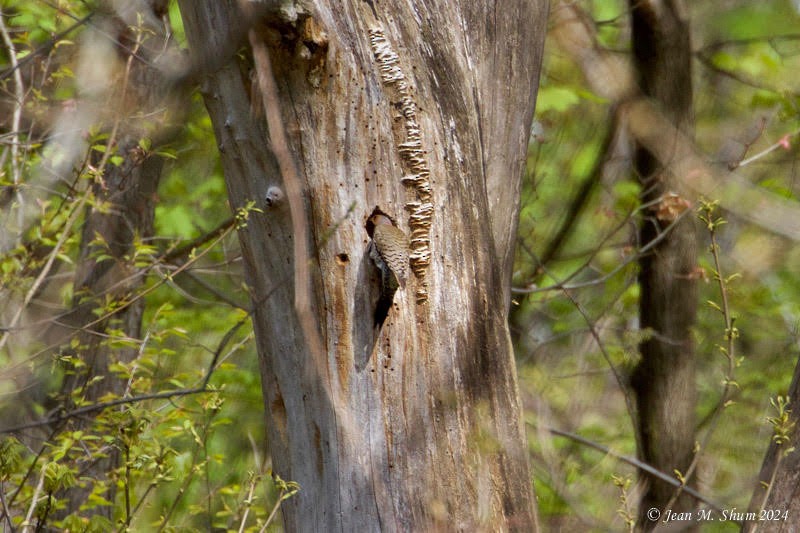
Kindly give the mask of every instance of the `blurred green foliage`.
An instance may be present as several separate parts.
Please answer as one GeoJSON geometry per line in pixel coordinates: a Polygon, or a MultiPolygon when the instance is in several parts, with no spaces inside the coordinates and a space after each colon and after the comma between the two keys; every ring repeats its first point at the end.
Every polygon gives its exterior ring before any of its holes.
{"type": "MultiPolygon", "coordinates": [[[[0,434],[0,485],[9,514],[1,523],[77,531],[199,531],[222,530],[262,531],[275,506],[298,489],[273,476],[264,445],[264,415],[257,360],[247,310],[249,299],[243,282],[235,233],[199,245],[186,258],[193,262],[184,274],[173,274],[154,260],[214,230],[232,217],[211,124],[198,92],[190,94],[180,135],[156,150],[167,161],[158,192],[154,240],[137,240],[131,264],[150,273],[141,291],[146,299],[141,341],[126,337],[120,324],[111,323],[102,344],[112,350],[134,347],[139,353],[131,363],[111,363],[108,374],[125,381],[127,398],[200,387],[216,354],[216,366],[206,392],[166,398],[151,398],[97,411],[90,425],[80,430],[59,429],[44,442],[34,428],[22,432],[24,439],[0,434]],[[86,458],[119,455],[122,463],[105,481],[83,475],[86,458]],[[76,486],[90,487],[88,497],[79,509],[66,509],[62,489],[76,486]],[[108,501],[105,496],[108,485],[116,485],[116,500],[108,501]],[[112,507],[111,521],[93,511],[112,507]]],[[[36,189],[36,177],[55,164],[45,149],[51,125],[60,110],[69,108],[76,94],[73,56],[83,31],[100,17],[96,14],[84,24],[75,24],[98,8],[82,0],[57,2],[2,0],[2,15],[20,62],[37,52],[38,63],[22,64],[26,86],[25,119],[17,136],[22,149],[17,154],[21,180],[14,182],[8,129],[11,122],[4,122],[1,187],[20,187],[24,198],[40,197],[37,218],[26,228],[15,228],[15,216],[4,217],[5,230],[19,232],[19,242],[0,257],[0,286],[11,301],[24,298],[47,261],[50,250],[58,245],[54,268],[61,274],[48,284],[56,288],[58,311],[69,308],[73,295],[72,280],[81,239],[82,203],[63,183],[55,182],[45,194],[36,189]]],[[[0,349],[1,427],[8,427],[19,421],[12,413],[40,419],[53,415],[52,406],[61,378],[86,364],[65,352],[52,356],[54,349],[27,327],[17,336],[9,336],[9,345],[27,350],[0,349]],[[20,384],[50,396],[20,394],[20,384]]],[[[15,84],[8,48],[0,46],[0,71],[11,73],[0,80],[3,95],[14,94],[15,84]]],[[[92,151],[105,155],[110,133],[93,129],[86,134],[92,151]]],[[[94,169],[86,165],[75,169],[69,186],[94,179],[94,169]]],[[[177,40],[184,38],[176,3],[171,1],[169,12],[177,40]]],[[[96,314],[106,313],[122,303],[110,299],[96,314]]],[[[138,143],[143,153],[151,152],[151,140],[144,136],[138,143]]],[[[273,513],[267,531],[281,528],[273,513]]],[[[108,164],[123,164],[122,157],[113,153],[108,164]]],[[[77,408],[87,403],[77,392],[73,397],[77,408]]],[[[110,394],[100,400],[112,403],[120,398],[110,394]]],[[[96,261],[108,260],[107,254],[95,253],[96,261]]]]}
{"type": "MultiPolygon", "coordinates": [[[[549,427],[573,432],[624,455],[636,456],[633,426],[619,386],[592,334],[594,328],[611,363],[624,375],[638,361],[637,343],[648,333],[638,331],[637,243],[636,232],[639,187],[630,170],[630,151],[618,146],[602,154],[603,138],[611,126],[611,109],[602,99],[585,97],[588,88],[578,69],[551,39],[547,41],[544,67],[522,201],[512,323],[542,522],[547,530],[626,530],[625,515],[620,508],[620,487],[614,476],[637,477],[633,466],[546,431],[549,427]],[[607,158],[602,175],[579,213],[566,213],[566,208],[587,180],[597,158],[607,158]],[[556,255],[543,265],[541,259],[570,215],[572,225],[556,255]]],[[[794,73],[800,64],[799,12],[789,1],[739,2],[720,4],[689,3],[695,51],[710,61],[694,61],[696,142],[720,164],[742,161],[765,150],[788,134],[787,144],[736,170],[753,182],[787,198],[799,200],[798,139],[800,85],[794,73]]],[[[720,258],[723,275],[740,274],[729,283],[728,294],[740,336],[735,345],[742,362],[735,372],[734,402],[725,410],[699,465],[702,493],[728,508],[746,509],[773,429],[766,419],[774,413],[769,399],[786,394],[800,350],[800,247],[746,224],[733,213],[721,213],[729,223],[719,228],[720,258]]],[[[705,434],[707,418],[719,401],[728,364],[717,346],[724,343],[725,328],[718,311],[702,302],[719,302],[707,232],[699,225],[702,272],[699,321],[694,333],[698,359],[698,440],[705,434]]],[[[597,22],[598,38],[604,47],[627,54],[629,34],[626,2],[581,2],[597,22]]],[[[733,531],[734,524],[715,522],[702,531],[733,531]]]]}
{"type": "MultiPolygon", "coordinates": [[[[610,103],[590,91],[576,66],[548,40],[522,197],[511,322],[540,512],[548,530],[626,530],[636,492],[634,467],[569,439],[550,435],[548,427],[571,431],[629,457],[636,454],[632,423],[620,387],[609,368],[609,360],[623,376],[638,360],[637,344],[649,334],[638,329],[637,243],[635,230],[639,211],[639,185],[632,179],[624,139],[605,152],[602,140],[612,130],[610,103]],[[572,214],[566,209],[589,179],[598,157],[608,159],[584,206],[572,214]],[[540,261],[567,223],[564,241],[544,265],[540,261]]],[[[93,488],[83,508],[61,514],[54,527],[76,531],[106,531],[125,527],[138,531],[260,530],[277,504],[299,488],[272,475],[264,443],[264,416],[256,354],[249,324],[228,335],[247,315],[248,297],[239,263],[238,241],[231,235],[197,246],[187,273],[175,276],[153,267],[147,275],[142,343],[111,327],[104,342],[111,348],[136,347],[140,353],[132,363],[111,365],[108,372],[127,381],[130,396],[189,389],[201,384],[216,352],[219,362],[204,393],[136,402],[100,411],[89,428],[56,432],[49,440],[0,437],[0,485],[14,525],[58,515],[66,504],[54,494],[60,488],[83,484],[93,488]],[[124,461],[110,479],[100,482],[81,475],[84,456],[119,452],[124,461]],[[112,524],[90,511],[113,506],[112,524]],[[104,489],[110,482],[117,486],[116,501],[106,501],[104,489]]],[[[796,145],[800,111],[799,62],[798,13],[791,1],[738,2],[690,4],[695,52],[695,111],[697,143],[722,165],[754,156],[790,133],[788,149],[779,148],[739,169],[750,181],[788,198],[800,199],[796,145]]],[[[740,274],[727,288],[740,335],[736,350],[744,357],[736,371],[737,390],[703,456],[699,475],[706,495],[728,507],[746,508],[772,429],[767,417],[779,418],[769,400],[786,393],[800,349],[800,249],[743,222],[733,213],[722,213],[729,223],[719,229],[720,257],[725,275],[740,274]]],[[[0,186],[10,190],[44,169],[49,118],[57,110],[71,106],[76,94],[73,63],[82,27],[63,33],[96,9],[95,3],[73,0],[1,0],[0,5],[19,61],[42,49],[50,60],[26,95],[25,114],[33,119],[19,135],[20,152],[14,162],[3,130],[0,186]],[[18,164],[23,181],[14,184],[12,162],[18,164]]],[[[154,258],[209,233],[231,216],[213,132],[199,93],[191,94],[179,137],[158,149],[168,160],[158,193],[154,240],[137,244],[135,266],[146,269],[154,258]]],[[[12,216],[3,222],[21,238],[0,257],[0,286],[12,300],[26,296],[57,243],[55,297],[47,303],[61,312],[71,304],[81,225],[70,223],[81,204],[70,188],[96,177],[84,166],[67,183],[58,182],[39,195],[37,222],[18,228],[12,216]]],[[[55,391],[62,374],[85,363],[64,353],[51,357],[54,348],[27,331],[24,354],[0,349],[0,393],[25,407],[0,400],[3,412],[24,410],[40,418],[52,413],[48,399],[20,394],[16,371],[24,368],[31,389],[55,391]]],[[[705,420],[720,398],[727,365],[719,350],[725,327],[713,306],[701,306],[695,337],[699,359],[697,420],[705,420]]],[[[626,55],[629,35],[625,1],[582,2],[595,19],[601,44],[626,55]]],[[[185,47],[177,4],[170,1],[168,15],[176,39],[185,47]]],[[[701,302],[719,302],[719,290],[710,278],[701,288],[701,302]]],[[[106,153],[108,133],[96,132],[87,136],[96,153],[106,153]]],[[[4,45],[0,50],[0,71],[8,69],[12,58],[4,45]]],[[[14,94],[13,76],[5,76],[0,83],[4,95],[14,94]]],[[[703,272],[713,272],[711,255],[701,254],[703,272]]],[[[149,152],[151,141],[143,137],[140,147],[149,152]]],[[[716,524],[719,531],[732,530],[730,524],[716,524]]],[[[703,251],[709,238],[701,231],[703,251]]]]}

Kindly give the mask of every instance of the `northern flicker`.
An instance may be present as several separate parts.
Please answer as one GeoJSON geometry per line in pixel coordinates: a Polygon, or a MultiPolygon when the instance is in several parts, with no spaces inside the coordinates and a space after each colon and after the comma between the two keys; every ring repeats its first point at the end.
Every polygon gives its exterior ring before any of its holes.
{"type": "Polygon", "coordinates": [[[376,209],[370,217],[367,224],[367,230],[372,239],[369,252],[371,258],[381,273],[381,294],[375,309],[374,322],[375,326],[382,325],[387,316],[397,289],[405,286],[409,249],[408,240],[403,231],[396,227],[388,216],[376,209]]]}

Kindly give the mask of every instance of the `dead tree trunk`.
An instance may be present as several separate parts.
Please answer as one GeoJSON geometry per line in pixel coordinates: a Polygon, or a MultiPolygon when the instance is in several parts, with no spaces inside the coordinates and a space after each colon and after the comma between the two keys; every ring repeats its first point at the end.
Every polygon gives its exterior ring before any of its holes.
{"type": "Polygon", "coordinates": [[[251,214],[239,233],[253,304],[271,455],[278,475],[300,483],[301,492],[283,504],[284,521],[288,531],[536,530],[537,522],[507,319],[520,184],[541,61],[546,13],[545,1],[391,3],[352,0],[288,6],[261,19],[236,17],[236,2],[183,0],[180,4],[194,61],[210,66],[201,84],[220,148],[232,208],[242,209],[251,201],[265,211],[251,214]],[[367,253],[366,219],[376,206],[391,216],[411,239],[411,275],[381,330],[373,331],[373,314],[379,276],[367,253]],[[269,94],[248,86],[248,75],[233,53],[249,34],[256,48],[255,75],[276,78],[281,118],[301,183],[286,182],[270,149],[280,148],[253,112],[269,94]],[[313,325],[303,324],[295,308],[295,291],[309,292],[313,325]],[[310,250],[309,264],[296,265],[295,238],[310,250]],[[266,44],[273,72],[266,71],[256,49],[266,44]],[[294,277],[309,265],[311,281],[294,277]],[[323,349],[313,347],[317,332],[323,349]],[[263,202],[270,188],[272,203],[263,202]]]}
{"type": "MultiPolygon", "coordinates": [[[[695,321],[697,296],[695,275],[697,262],[694,220],[690,212],[680,216],[683,207],[678,179],[667,170],[668,166],[643,147],[637,147],[635,166],[642,188],[642,199],[645,209],[640,228],[640,246],[646,246],[660,238],[659,243],[640,258],[640,326],[650,333],[640,347],[642,358],[632,377],[638,412],[639,454],[642,460],[667,474],[677,470],[685,474],[693,458],[696,395],[695,378],[695,358],[691,330],[695,321]]],[[[691,50],[688,21],[681,0],[650,1],[630,0],[633,53],[642,93],[657,102],[666,117],[681,130],[690,130],[692,118],[691,50]]],[[[664,511],[676,491],[669,485],[645,474],[647,487],[641,506],[641,524],[646,530],[657,524],[646,518],[647,510],[654,507],[664,511]]],[[[671,507],[677,512],[694,509],[694,500],[683,494],[671,507]]]]}

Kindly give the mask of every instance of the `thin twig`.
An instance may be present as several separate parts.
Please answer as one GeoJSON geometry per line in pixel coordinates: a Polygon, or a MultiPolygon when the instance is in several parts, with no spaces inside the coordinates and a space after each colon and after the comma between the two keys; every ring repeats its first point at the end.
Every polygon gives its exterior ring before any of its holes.
{"type": "Polygon", "coordinates": [[[57,431],[51,430],[49,436],[44,440],[44,444],[41,446],[33,459],[28,466],[22,478],[17,485],[15,492],[12,494],[10,499],[2,510],[2,517],[8,517],[16,499],[21,493],[27,482],[33,473],[39,461],[47,450],[51,447],[49,445],[57,431]]]}
{"type": "MultiPolygon", "coordinates": [[[[576,434],[561,430],[549,427],[544,427],[545,430],[555,435],[567,438],[608,455],[633,466],[677,488],[681,488],[681,484],[678,480],[671,476],[634,457],[618,453],[605,446],[589,440],[576,434]]],[[[682,487],[685,492],[697,500],[704,503],[710,508],[720,513],[726,508],[714,502],[690,487],[682,487]]]]}
{"type": "Polygon", "coordinates": [[[750,157],[743,160],[737,164],[737,167],[741,167],[749,164],[761,158],[779,148],[787,148],[787,138],[797,136],[800,132],[800,130],[795,130],[794,132],[784,135],[780,140],[758,153],[750,157]]]}
{"type": "Polygon", "coordinates": [[[752,44],[767,43],[774,47],[774,42],[787,41],[795,41],[800,40],[800,33],[789,33],[780,35],[769,35],[757,37],[734,39],[729,39],[711,42],[696,50],[695,53],[703,53],[707,51],[715,52],[724,47],[730,47],[747,46],[752,44]]]}
{"type": "MultiPolygon", "coordinates": [[[[27,293],[22,303],[16,312],[9,327],[0,338],[0,350],[4,347],[10,336],[10,330],[16,327],[23,313],[49,273],[56,258],[70,234],[70,230],[77,220],[77,216],[82,213],[82,208],[90,194],[88,191],[82,195],[62,232],[56,245],[51,252],[47,262],[32,286],[27,293]]],[[[116,118],[107,142],[107,148],[99,164],[95,170],[96,176],[102,176],[105,168],[111,156],[121,119],[116,118]]],[[[133,57],[140,45],[141,34],[139,34],[133,51],[126,63],[126,68],[123,76],[121,102],[125,101],[128,89],[130,73],[133,57]]],[[[108,316],[105,316],[86,326],[86,328],[103,320],[108,316]]],[[[111,315],[123,309],[118,308],[111,315]]]]}
{"type": "MultiPolygon", "coordinates": [[[[761,502],[758,509],[759,515],[760,516],[761,511],[765,509],[770,495],[772,491],[779,469],[784,457],[783,453],[778,452],[775,466],[770,476],[770,479],[761,502]]],[[[753,529],[747,533],[756,533],[759,526],[759,522],[755,522],[753,529]]]]}
{"type": "Polygon", "coordinates": [[[566,209],[560,226],[542,254],[540,260],[542,264],[548,264],[558,253],[569,236],[572,229],[576,226],[579,216],[586,205],[595,187],[600,181],[614,140],[618,132],[617,116],[614,112],[612,123],[608,129],[603,140],[592,169],[570,201],[566,209]]]}
{"type": "Polygon", "coordinates": [[[5,496],[4,483],[0,480],[0,504],[4,510],[2,518],[5,520],[8,526],[8,530],[13,533],[15,529],[9,515],[9,513],[5,511],[8,509],[8,505],[6,501],[5,496]]]}
{"type": "MultiPolygon", "coordinates": [[[[174,498],[172,504],[168,510],[161,518],[161,522],[156,531],[160,533],[168,527],[169,521],[172,515],[176,510],[193,480],[197,471],[198,463],[198,459],[200,454],[201,448],[196,439],[192,439],[194,443],[194,448],[191,456],[191,460],[187,467],[186,473],[182,483],[178,490],[178,494],[174,498]]],[[[211,418],[209,418],[202,428],[202,434],[197,434],[197,437],[204,442],[208,439],[208,433],[211,422],[211,418]]]]}
{"type": "MultiPolygon", "coordinates": [[[[594,324],[583,307],[571,293],[569,290],[563,290],[563,292],[575,307],[583,318],[589,328],[589,330],[606,362],[613,374],[618,386],[622,392],[629,418],[632,422],[636,420],[636,410],[630,394],[626,381],[614,364],[594,324]]],[[[638,432],[634,431],[633,433],[636,439],[637,449],[641,449],[638,432]]]]}
{"type": "Polygon", "coordinates": [[[56,244],[50,254],[44,267],[26,294],[21,305],[19,306],[8,327],[0,338],[0,350],[4,347],[10,336],[11,331],[16,328],[21,318],[23,313],[49,273],[56,258],[59,254],[67,239],[70,235],[71,228],[77,221],[82,212],[82,207],[86,202],[89,195],[88,190],[76,204],[56,244]]]}
{"type": "Polygon", "coordinates": [[[199,247],[213,240],[219,236],[227,233],[230,229],[234,227],[237,222],[236,217],[230,217],[219,224],[212,230],[176,248],[164,253],[163,257],[157,262],[173,263],[184,259],[190,255],[194,249],[199,247]]]}
{"type": "Polygon", "coordinates": [[[278,498],[274,506],[261,529],[260,528],[259,533],[265,532],[267,528],[272,521],[276,515],[281,505],[285,492],[282,488],[279,494],[278,498]]]}
{"type": "Polygon", "coordinates": [[[42,465],[39,479],[31,499],[31,502],[27,514],[23,523],[22,533],[27,533],[30,529],[30,523],[35,509],[38,502],[39,496],[43,489],[46,468],[48,467],[46,463],[42,465]]]}
{"type": "Polygon", "coordinates": [[[708,163],[705,155],[691,138],[680,130],[664,116],[654,103],[641,95],[628,68],[617,56],[606,52],[598,43],[594,26],[585,23],[586,17],[575,2],[561,2],[558,9],[554,10],[555,24],[554,33],[557,41],[582,69],[593,90],[619,104],[620,119],[631,136],[641,145],[649,150],[662,165],[674,175],[681,177],[680,184],[698,196],[718,198],[722,206],[742,218],[794,241],[800,241],[800,211],[795,202],[753,185],[740,174],[724,172],[708,163]]]}
{"type": "Polygon", "coordinates": [[[7,48],[14,74],[14,107],[12,119],[11,144],[11,156],[12,180],[17,202],[17,232],[16,241],[18,245],[22,235],[24,220],[24,198],[21,192],[21,171],[19,157],[19,148],[20,144],[19,137],[24,95],[24,86],[21,73],[18,67],[17,53],[4,20],[4,15],[0,9],[0,33],[7,48]]]}
{"type": "MultiPolygon", "coordinates": [[[[120,405],[130,404],[155,399],[169,399],[183,396],[209,392],[208,385],[219,360],[224,349],[238,330],[251,319],[252,309],[229,329],[219,343],[210,362],[202,382],[199,386],[188,389],[181,389],[112,400],[84,406],[67,412],[58,414],[36,421],[0,429],[0,434],[11,433],[32,428],[56,424],[66,420],[120,405]]],[[[261,305],[279,288],[283,286],[286,280],[278,280],[274,285],[260,301],[254,303],[254,308],[261,305]]]]}
{"type": "Polygon", "coordinates": [[[258,478],[255,474],[251,478],[247,496],[245,500],[245,510],[242,517],[238,531],[238,533],[242,533],[244,532],[247,520],[253,501],[253,497],[256,485],[258,478]]]}
{"type": "Polygon", "coordinates": [[[55,424],[84,415],[120,405],[131,404],[154,399],[165,399],[207,392],[209,391],[203,387],[196,387],[189,389],[181,389],[156,393],[147,394],[125,398],[118,398],[114,400],[87,405],[67,412],[36,421],[0,429],[0,434],[13,433],[27,429],[55,424]]]}
{"type": "MultiPolygon", "coordinates": [[[[149,287],[143,290],[130,299],[120,303],[112,310],[105,313],[94,320],[81,326],[80,329],[87,329],[102,322],[107,319],[133,304],[158,288],[163,284],[167,282],[170,277],[173,277],[187,269],[204,256],[220,241],[224,239],[233,228],[229,228],[223,233],[203,251],[179,267],[167,277],[163,278],[149,287]]],[[[154,268],[154,264],[149,268],[154,268]]]]}
{"type": "MultiPolygon", "coordinates": [[[[199,257],[189,257],[196,248],[213,240],[210,249],[221,241],[220,236],[225,237],[230,233],[234,226],[236,218],[229,218],[207,233],[177,248],[164,251],[160,256],[155,257],[151,263],[130,276],[122,279],[106,288],[101,292],[95,294],[92,298],[101,302],[106,295],[114,292],[118,287],[131,285],[135,278],[147,275],[161,265],[167,263],[179,267],[168,275],[173,278],[176,274],[182,273],[185,269],[184,261],[189,261],[192,265],[208,252],[201,253],[199,257]]],[[[70,314],[73,310],[68,310],[59,314],[37,321],[29,323],[25,327],[34,328],[57,321],[70,314]]],[[[16,326],[9,325],[0,327],[0,331],[12,331],[17,330],[16,326]]],[[[34,357],[50,350],[54,346],[49,346],[30,357],[34,357]]],[[[59,232],[63,233],[66,229],[66,223],[59,228],[59,232]]],[[[69,329],[69,324],[58,324],[69,329]]],[[[135,339],[124,339],[128,341],[139,341],[135,339]]],[[[118,311],[130,304],[117,308],[118,311]]],[[[161,280],[162,284],[168,280],[161,280]]]]}
{"type": "Polygon", "coordinates": [[[714,72],[747,86],[755,89],[771,91],[772,92],[779,93],[783,92],[776,87],[769,86],[731,70],[716,65],[712,59],[703,53],[694,54],[701,64],[705,66],[714,72]]]}
{"type": "MultiPolygon", "coordinates": [[[[609,279],[625,268],[630,264],[639,259],[641,255],[648,252],[654,248],[664,239],[683,217],[687,216],[691,210],[687,209],[681,213],[656,237],[640,248],[637,252],[632,254],[624,260],[616,267],[607,273],[597,278],[584,282],[580,282],[567,285],[566,282],[572,279],[582,272],[591,262],[596,254],[599,253],[600,246],[596,247],[592,255],[583,264],[562,280],[546,287],[536,287],[532,288],[512,287],[512,293],[517,294],[528,294],[561,290],[571,290],[605,283],[609,279]]],[[[600,243],[601,245],[624,225],[627,224],[630,217],[626,217],[625,221],[612,231],[612,233],[600,243]]]]}
{"type": "Polygon", "coordinates": [[[714,219],[714,204],[704,203],[702,208],[706,214],[700,218],[706,223],[710,238],[710,250],[713,260],[715,270],[714,275],[717,282],[721,297],[721,305],[719,309],[724,319],[726,347],[720,347],[727,359],[728,365],[722,393],[711,415],[707,430],[690,464],[685,473],[681,473],[681,480],[680,485],[665,506],[665,512],[670,509],[682,492],[687,489],[687,485],[691,479],[699,463],[700,458],[710,441],[720,420],[720,414],[730,401],[735,384],[734,379],[734,374],[736,366],[735,341],[737,334],[730,308],[728,298],[727,280],[722,273],[719,252],[719,245],[716,238],[718,225],[722,222],[714,219]]]}
{"type": "Polygon", "coordinates": [[[94,16],[95,12],[91,12],[86,16],[81,19],[76,21],[73,25],[52,37],[51,39],[34,50],[18,62],[18,64],[0,73],[0,81],[4,80],[8,77],[15,74],[17,70],[38,56],[48,52],[54,48],[58,42],[78,28],[86,24],[94,16]]]}

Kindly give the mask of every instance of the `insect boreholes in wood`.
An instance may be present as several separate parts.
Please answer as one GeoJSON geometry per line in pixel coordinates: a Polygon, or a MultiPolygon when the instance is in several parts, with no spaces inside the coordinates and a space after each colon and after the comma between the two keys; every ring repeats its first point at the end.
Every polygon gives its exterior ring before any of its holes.
{"type": "Polygon", "coordinates": [[[416,199],[406,203],[405,207],[410,212],[409,225],[411,232],[409,257],[412,271],[417,279],[416,300],[418,304],[426,302],[428,298],[426,275],[427,268],[430,263],[430,230],[433,211],[433,203],[430,182],[430,170],[423,147],[421,131],[417,118],[417,106],[409,83],[401,68],[398,54],[394,51],[386,38],[382,27],[369,28],[369,39],[382,82],[395,102],[402,118],[402,128],[393,128],[396,148],[401,158],[406,175],[401,178],[401,182],[414,190],[416,199]]]}

